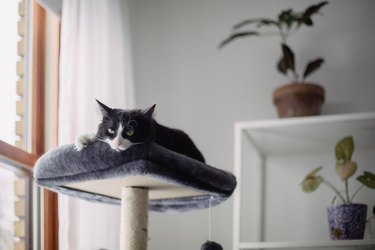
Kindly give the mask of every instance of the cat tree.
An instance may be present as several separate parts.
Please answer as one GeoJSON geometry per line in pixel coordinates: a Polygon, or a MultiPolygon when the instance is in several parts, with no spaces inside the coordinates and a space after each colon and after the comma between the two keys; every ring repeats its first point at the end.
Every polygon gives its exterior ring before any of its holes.
{"type": "Polygon", "coordinates": [[[74,145],[63,146],[48,152],[40,158],[36,164],[34,176],[37,184],[57,192],[87,200],[115,204],[121,204],[120,250],[146,250],[148,235],[148,210],[163,212],[172,211],[188,211],[196,209],[201,209],[217,205],[226,200],[233,192],[236,186],[236,179],[231,173],[215,168],[181,154],[166,149],[154,143],[146,143],[134,146],[122,152],[116,152],[100,141],[95,141],[79,152],[75,150],[74,145]]]}

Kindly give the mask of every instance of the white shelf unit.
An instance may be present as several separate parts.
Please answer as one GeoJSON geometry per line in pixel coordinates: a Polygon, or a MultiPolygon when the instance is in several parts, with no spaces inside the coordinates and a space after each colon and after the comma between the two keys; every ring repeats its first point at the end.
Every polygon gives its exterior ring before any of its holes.
{"type": "MultiPolygon", "coordinates": [[[[233,250],[246,249],[347,249],[351,248],[360,249],[375,249],[375,239],[332,241],[328,238],[320,240],[313,239],[293,240],[268,240],[265,236],[265,198],[264,188],[267,181],[265,174],[269,158],[281,156],[291,157],[305,155],[310,155],[314,156],[332,151],[338,140],[348,135],[352,135],[355,140],[356,151],[361,149],[370,150],[375,149],[375,112],[331,115],[308,117],[276,119],[272,120],[256,121],[236,122],[234,128],[234,172],[237,178],[238,185],[234,195],[233,220],[233,250]],[[243,214],[242,208],[243,204],[242,200],[248,195],[249,190],[243,190],[243,184],[247,179],[245,168],[252,168],[252,191],[252,197],[250,201],[252,208],[251,224],[252,240],[241,241],[241,225],[243,214]],[[257,156],[257,164],[244,164],[244,158],[249,152],[257,156]],[[244,146],[245,142],[250,145],[245,153],[244,146]]],[[[289,230],[288,225],[284,225],[285,230],[289,230]]],[[[370,198],[374,203],[375,198],[370,198]]],[[[371,171],[375,169],[373,165],[371,171]]]]}

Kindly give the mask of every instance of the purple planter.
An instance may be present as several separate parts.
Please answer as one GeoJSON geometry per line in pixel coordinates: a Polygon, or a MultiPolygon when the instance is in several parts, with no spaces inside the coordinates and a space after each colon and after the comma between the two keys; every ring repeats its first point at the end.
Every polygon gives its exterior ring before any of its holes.
{"type": "Polygon", "coordinates": [[[366,223],[367,209],[367,205],[363,204],[341,204],[339,205],[335,205],[329,206],[327,210],[328,216],[330,235],[331,239],[336,240],[362,239],[363,240],[366,223]]]}

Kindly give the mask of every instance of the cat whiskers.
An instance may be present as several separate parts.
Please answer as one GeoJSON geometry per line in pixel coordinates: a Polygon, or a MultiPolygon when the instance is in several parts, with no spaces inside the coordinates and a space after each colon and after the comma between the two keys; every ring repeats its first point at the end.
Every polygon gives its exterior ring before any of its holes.
{"type": "Polygon", "coordinates": [[[133,150],[131,151],[137,150],[132,146],[134,145],[131,146],[125,150],[133,150]]]}
{"type": "Polygon", "coordinates": [[[100,138],[96,138],[100,141],[105,142],[105,140],[100,138]]]}
{"type": "Polygon", "coordinates": [[[149,142],[150,138],[151,140],[151,134],[148,138],[141,142],[135,143],[133,144],[135,145],[142,144],[148,142],[149,142]]]}

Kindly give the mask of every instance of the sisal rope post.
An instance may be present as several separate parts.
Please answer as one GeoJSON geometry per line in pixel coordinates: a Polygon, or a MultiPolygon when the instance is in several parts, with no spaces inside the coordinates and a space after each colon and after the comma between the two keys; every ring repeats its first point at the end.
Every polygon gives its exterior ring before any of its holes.
{"type": "Polygon", "coordinates": [[[121,194],[121,217],[120,240],[120,250],[147,250],[148,232],[148,206],[149,208],[148,199],[148,189],[139,187],[123,187],[121,194]]]}

